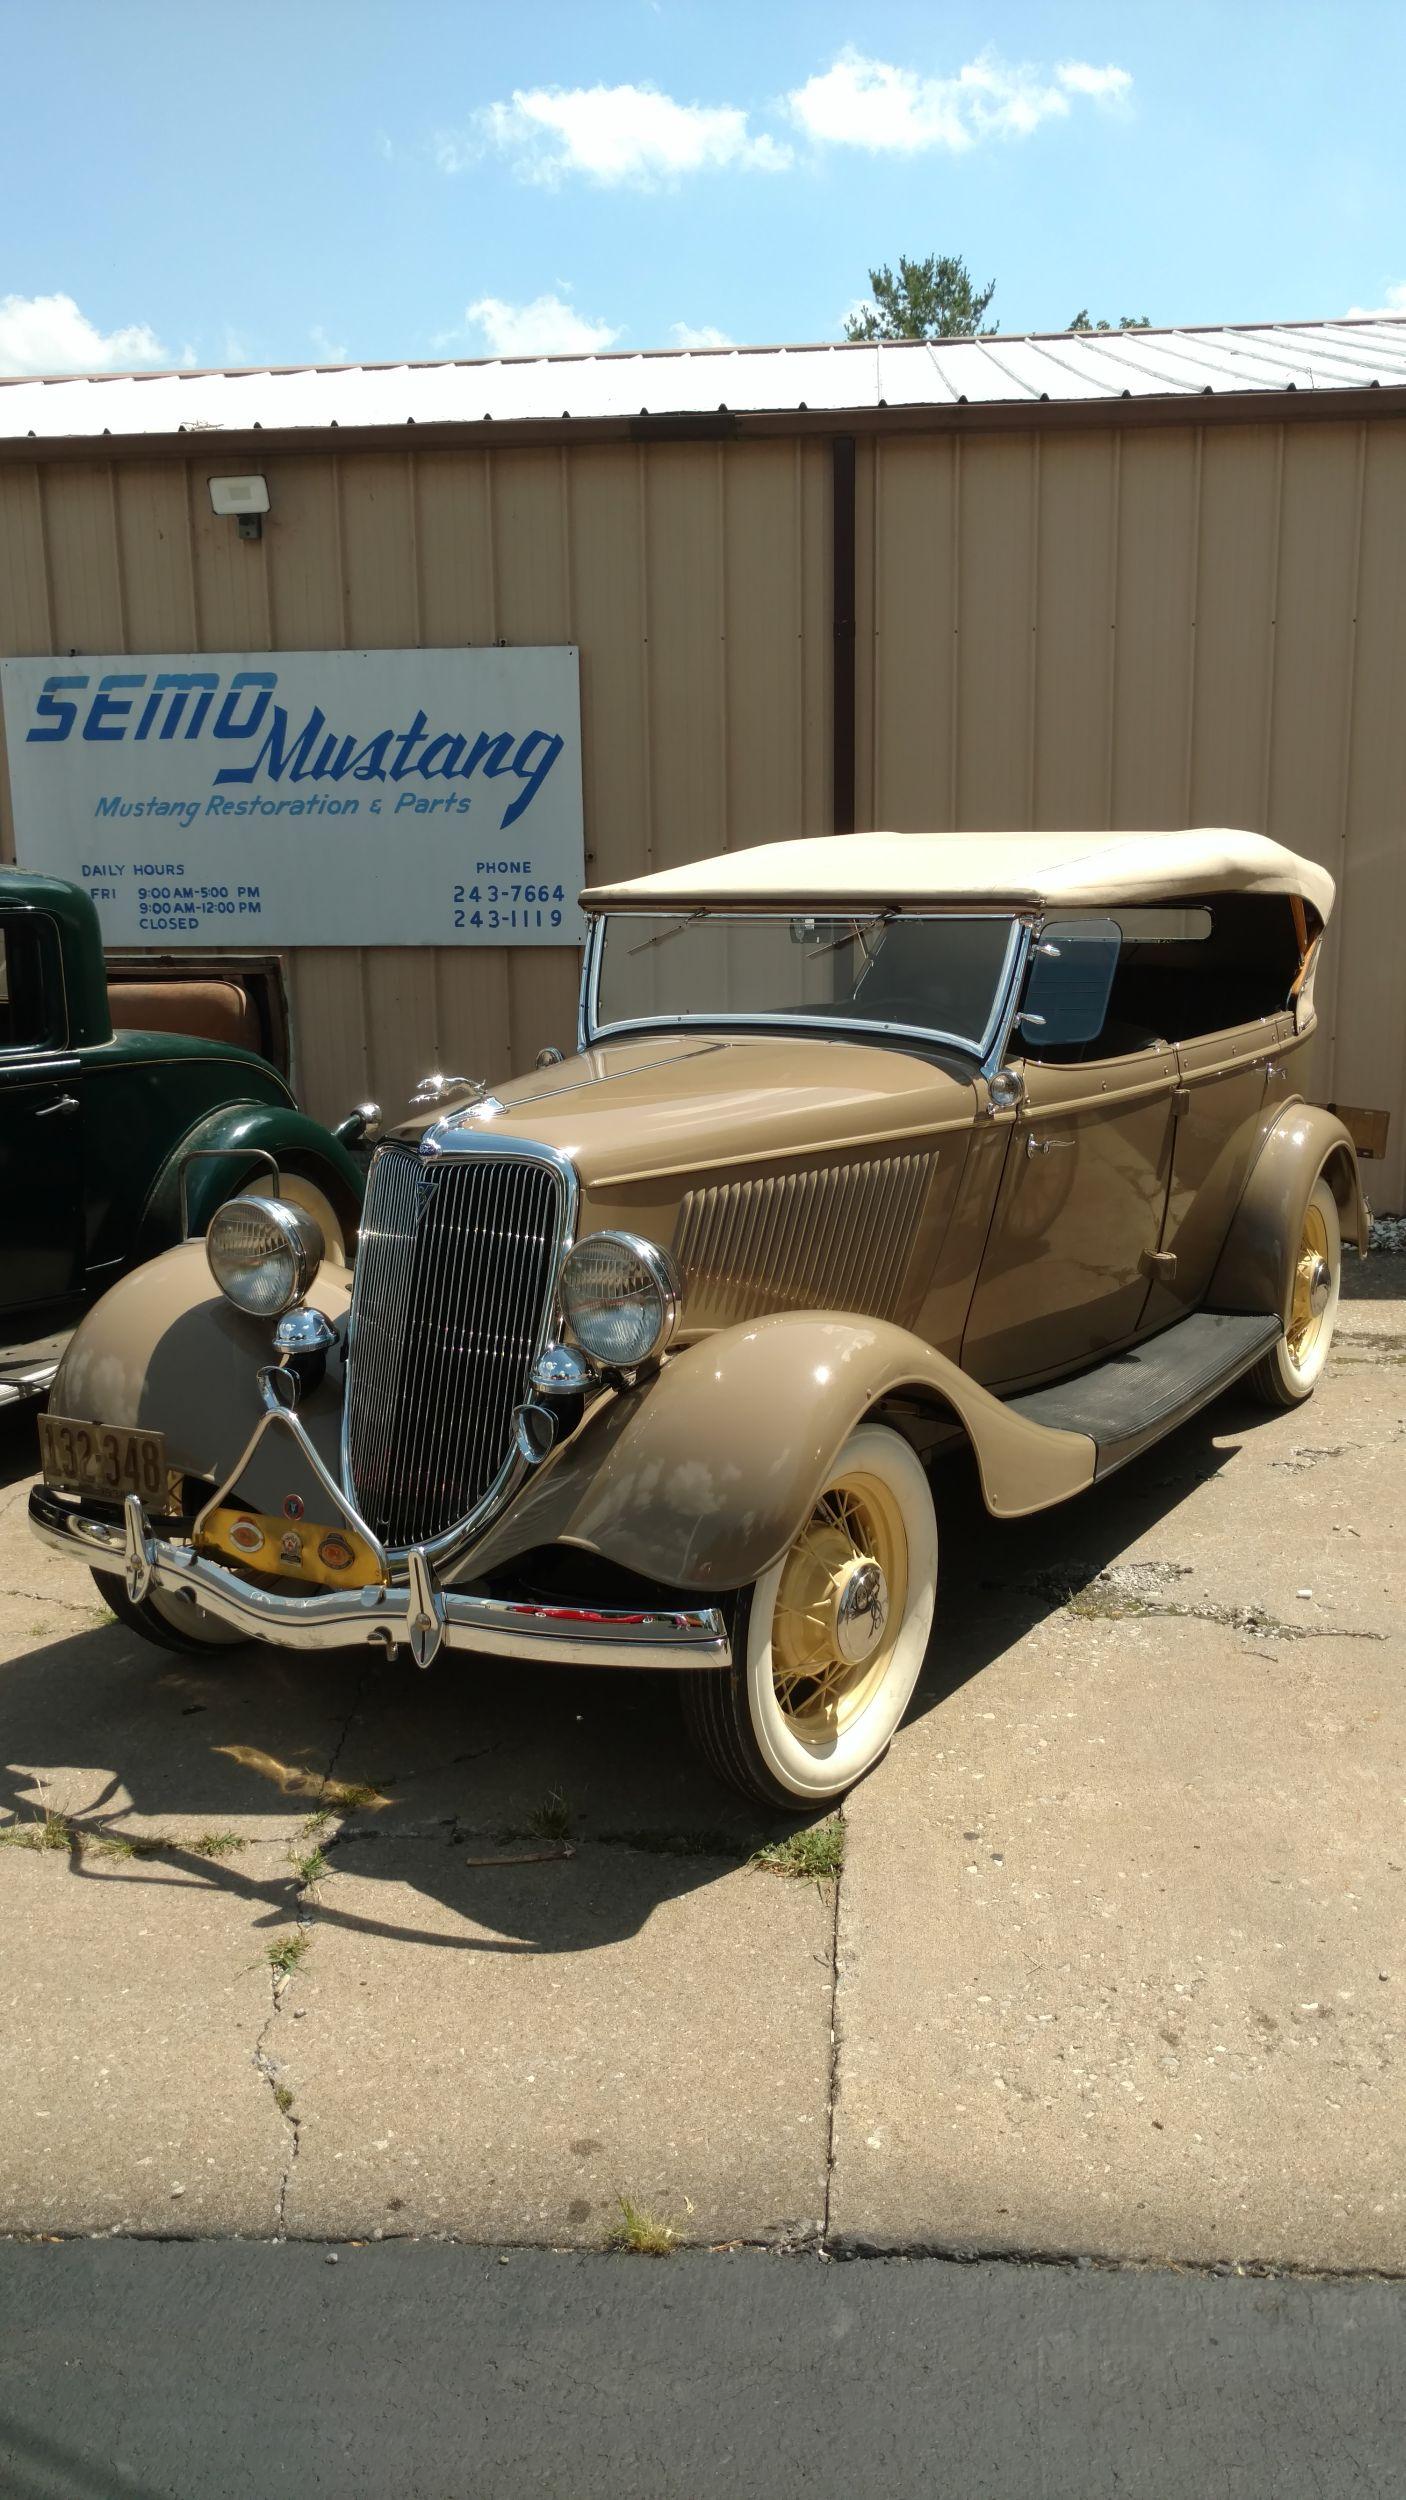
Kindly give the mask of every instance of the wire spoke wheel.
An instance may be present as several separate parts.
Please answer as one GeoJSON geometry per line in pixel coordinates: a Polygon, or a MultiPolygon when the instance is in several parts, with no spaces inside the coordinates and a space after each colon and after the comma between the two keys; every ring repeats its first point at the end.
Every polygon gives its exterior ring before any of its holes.
{"type": "Polygon", "coordinates": [[[926,1652],[936,1593],[937,1531],[931,1495],[922,1465],[902,1435],[882,1424],[863,1424],[849,1436],[783,1556],[738,1596],[730,1669],[688,1677],[682,1695],[690,1732],[715,1771],[756,1799],[797,1809],[833,1803],[881,1758],[903,1717],[926,1652]]]}
{"type": "Polygon", "coordinates": [[[1305,1209],[1293,1264],[1283,1337],[1256,1365],[1247,1383],[1262,1401],[1277,1410],[1297,1406],[1311,1395],[1326,1363],[1333,1339],[1341,1282],[1341,1230],[1337,1204],[1330,1181],[1320,1173],[1305,1209]]]}
{"type": "Polygon", "coordinates": [[[777,1701],[787,1725],[802,1742],[827,1742],[862,1710],[886,1671],[906,1599],[907,1551],[901,1512],[889,1489],[879,1478],[854,1476],[827,1488],[786,1558],[778,1587],[772,1638],[772,1680],[777,1701]]]}

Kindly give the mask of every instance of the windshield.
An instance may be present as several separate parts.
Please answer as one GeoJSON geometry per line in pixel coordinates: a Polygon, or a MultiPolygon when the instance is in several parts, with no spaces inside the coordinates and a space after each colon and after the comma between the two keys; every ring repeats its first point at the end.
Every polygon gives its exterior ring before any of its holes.
{"type": "Polygon", "coordinates": [[[615,914],[604,920],[598,940],[591,1021],[594,1032],[634,1025],[691,1022],[835,1022],[936,1036],[980,1054],[996,1020],[1016,927],[1010,916],[877,913],[839,916],[697,912],[681,914],[615,914]]]}

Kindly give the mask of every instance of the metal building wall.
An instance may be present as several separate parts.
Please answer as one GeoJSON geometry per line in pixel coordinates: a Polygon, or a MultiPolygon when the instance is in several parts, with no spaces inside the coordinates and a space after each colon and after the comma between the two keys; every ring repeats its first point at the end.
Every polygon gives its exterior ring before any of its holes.
{"type": "MultiPolygon", "coordinates": [[[[494,643],[580,645],[587,874],[618,877],[790,830],[825,831],[830,821],[829,457],[824,442],[261,456],[272,505],[262,541],[246,543],[208,507],[209,444],[196,458],[0,464],[0,653],[382,648],[494,643]]],[[[579,958],[566,949],[297,949],[287,956],[301,1096],[329,1118],[370,1092],[398,1117],[415,1078],[434,1066],[500,1077],[527,1068],[543,1042],[571,1045],[579,958]]],[[[15,856],[7,777],[0,752],[0,856],[15,856]]],[[[398,874],[391,832],[384,873],[398,874]]]]}
{"type": "MultiPolygon", "coordinates": [[[[1211,424],[862,436],[858,444],[857,821],[894,827],[1231,823],[1267,830],[1331,866],[1341,895],[1317,990],[1324,1031],[1314,1076],[1319,1095],[1392,1111],[1391,1155],[1366,1173],[1380,1205],[1406,1203],[1406,986],[1399,969],[1406,900],[1406,422],[1387,416],[1364,423],[1211,424]]],[[[0,652],[305,648],[575,641],[581,650],[588,873],[605,877],[831,822],[831,479],[828,441],[802,440],[263,455],[274,509],[260,545],[245,544],[208,510],[209,443],[188,459],[0,461],[0,652]]],[[[416,1076],[432,1064],[502,1076],[572,1031],[576,960],[567,950],[305,950],[289,958],[302,1093],[324,1115],[369,1090],[397,1110],[416,1076]]],[[[0,851],[14,855],[5,778],[0,770],[0,851]]]]}
{"type": "Polygon", "coordinates": [[[859,821],[898,828],[1231,825],[1264,831],[1325,864],[1338,881],[1338,904],[1315,988],[1322,1026],[1310,1079],[1317,1098],[1391,1110],[1389,1158],[1364,1166],[1369,1193],[1384,1208],[1406,1202],[1406,523],[1406,424],[1386,419],[1363,424],[1222,425],[873,438],[858,445],[859,821]]]}

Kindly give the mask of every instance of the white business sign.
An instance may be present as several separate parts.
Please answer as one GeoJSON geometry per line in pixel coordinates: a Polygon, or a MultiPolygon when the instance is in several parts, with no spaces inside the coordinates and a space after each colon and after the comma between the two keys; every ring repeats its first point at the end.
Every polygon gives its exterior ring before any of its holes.
{"type": "Polygon", "coordinates": [[[83,885],[96,901],[106,944],[160,947],[579,943],[578,893],[584,881],[578,652],[567,648],[17,658],[0,662],[18,860],[83,885]]]}

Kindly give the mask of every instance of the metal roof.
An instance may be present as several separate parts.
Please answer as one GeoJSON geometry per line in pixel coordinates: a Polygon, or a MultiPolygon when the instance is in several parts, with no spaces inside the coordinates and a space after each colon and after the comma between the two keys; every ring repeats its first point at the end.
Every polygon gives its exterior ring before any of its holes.
{"type": "Polygon", "coordinates": [[[384,432],[401,427],[615,427],[646,420],[873,418],[875,413],[973,408],[1014,411],[1050,404],[1104,406],[1119,402],[1406,388],[1406,317],[1373,316],[1324,322],[1026,335],[916,342],[780,346],[493,360],[0,379],[0,443],[74,443],[106,437],[136,440],[194,434],[307,434],[329,429],[384,432]]]}

